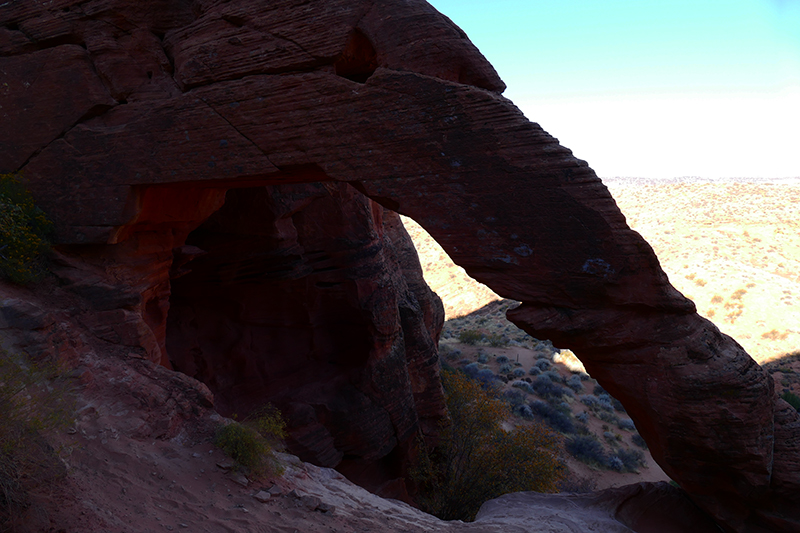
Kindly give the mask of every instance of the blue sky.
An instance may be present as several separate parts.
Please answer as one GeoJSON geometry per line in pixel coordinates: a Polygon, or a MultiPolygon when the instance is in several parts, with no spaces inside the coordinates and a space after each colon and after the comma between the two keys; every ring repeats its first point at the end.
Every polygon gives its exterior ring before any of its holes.
{"type": "Polygon", "coordinates": [[[509,88],[504,93],[528,116],[592,166],[600,176],[800,177],[800,0],[526,0],[428,0],[431,4],[461,27],[495,67],[509,88]]]}

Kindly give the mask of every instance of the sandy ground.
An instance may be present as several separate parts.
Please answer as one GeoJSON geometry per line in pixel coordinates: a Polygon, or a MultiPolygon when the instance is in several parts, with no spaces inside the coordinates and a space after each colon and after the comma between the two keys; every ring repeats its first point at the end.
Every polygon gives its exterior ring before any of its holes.
{"type": "Polygon", "coordinates": [[[28,531],[55,533],[159,533],[170,531],[194,533],[314,533],[403,531],[418,532],[446,529],[440,521],[401,502],[382,499],[349,482],[338,472],[304,463],[289,455],[279,456],[285,467],[284,475],[251,480],[226,468],[233,462],[209,442],[194,444],[182,439],[143,441],[130,438],[109,425],[109,416],[86,416],[77,423],[77,433],[65,439],[74,448],[65,458],[70,474],[67,478],[39,491],[36,509],[26,517],[28,531]]]}

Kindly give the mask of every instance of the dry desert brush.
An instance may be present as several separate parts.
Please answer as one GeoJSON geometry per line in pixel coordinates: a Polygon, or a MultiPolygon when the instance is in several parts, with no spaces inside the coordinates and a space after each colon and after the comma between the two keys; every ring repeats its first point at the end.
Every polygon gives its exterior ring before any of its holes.
{"type": "Polygon", "coordinates": [[[536,422],[508,431],[501,424],[510,417],[508,405],[485,390],[479,384],[460,372],[443,371],[443,380],[450,420],[443,428],[439,445],[434,450],[427,450],[423,444],[419,463],[411,474],[419,489],[418,503],[423,510],[445,520],[473,520],[481,505],[488,500],[510,492],[525,491],[550,492],[555,491],[564,474],[564,468],[558,457],[559,439],[554,433],[536,422]]]}

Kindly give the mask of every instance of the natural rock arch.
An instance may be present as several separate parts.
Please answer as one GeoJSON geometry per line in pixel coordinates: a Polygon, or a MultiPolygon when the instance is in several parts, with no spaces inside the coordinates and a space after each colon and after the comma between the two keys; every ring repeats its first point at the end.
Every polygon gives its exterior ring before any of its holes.
{"type": "Polygon", "coordinates": [[[243,0],[180,2],[87,2],[61,0],[44,5],[10,1],[0,7],[2,65],[10,85],[0,99],[6,120],[21,127],[1,132],[0,171],[23,171],[37,199],[56,220],[64,265],[75,256],[106,267],[127,290],[75,278],[75,287],[99,303],[94,331],[137,346],[164,362],[170,266],[190,232],[220,206],[228,189],[308,183],[348,183],[380,205],[418,220],[468,273],[500,294],[524,303],[508,317],[528,332],[573,349],[601,384],[624,403],[663,469],[727,529],[791,531],[799,527],[800,417],[775,395],[770,377],[732,340],[695,313],[694,305],[671,287],[648,243],[628,228],[613,199],[592,170],[500,95],[504,84],[457,27],[422,1],[282,1],[257,4],[243,0]]]}

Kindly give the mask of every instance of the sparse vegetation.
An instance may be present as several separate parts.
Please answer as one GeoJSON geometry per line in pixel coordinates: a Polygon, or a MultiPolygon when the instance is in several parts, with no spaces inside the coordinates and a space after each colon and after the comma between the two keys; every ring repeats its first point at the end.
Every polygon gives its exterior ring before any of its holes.
{"type": "Polygon", "coordinates": [[[418,502],[422,509],[445,520],[472,520],[483,502],[506,493],[525,490],[543,492],[555,491],[565,471],[558,459],[558,437],[535,421],[508,432],[500,424],[509,417],[510,411],[505,402],[492,396],[462,373],[446,371],[442,375],[451,422],[443,428],[440,445],[430,452],[422,445],[421,458],[412,475],[420,490],[418,502]]]}
{"type": "Polygon", "coordinates": [[[584,390],[583,383],[580,375],[572,375],[566,382],[567,386],[571,388],[575,393],[579,393],[584,390]]]}
{"type": "Polygon", "coordinates": [[[597,466],[606,466],[608,459],[601,443],[592,435],[576,435],[566,440],[565,448],[573,456],[583,462],[597,466]]]}
{"type": "Polygon", "coordinates": [[[781,396],[781,398],[791,405],[796,410],[800,412],[800,397],[789,391],[785,391],[781,396]]]}
{"type": "Polygon", "coordinates": [[[553,406],[547,402],[537,400],[529,404],[532,412],[542,418],[549,426],[555,430],[565,434],[573,434],[576,430],[572,417],[569,411],[560,409],[553,406]]]}
{"type": "Polygon", "coordinates": [[[52,225],[42,211],[35,206],[32,198],[18,176],[10,174],[0,174],[0,276],[14,283],[23,284],[37,280],[44,272],[44,260],[50,246],[48,236],[52,229],[52,225]]]}
{"type": "Polygon", "coordinates": [[[476,330],[468,329],[459,332],[458,336],[458,340],[464,344],[473,345],[484,339],[484,335],[480,332],[476,330]]]}
{"type": "Polygon", "coordinates": [[[485,337],[491,347],[503,347],[508,346],[509,342],[507,338],[502,335],[496,334],[491,334],[485,337]]]}
{"type": "Polygon", "coordinates": [[[745,289],[739,289],[732,293],[731,298],[733,300],[741,300],[743,297],[747,292],[745,289]]]}
{"type": "Polygon", "coordinates": [[[773,330],[764,333],[760,336],[764,339],[771,340],[785,340],[788,336],[788,332],[784,332],[782,333],[775,329],[771,329],[773,330]]]}
{"type": "Polygon", "coordinates": [[[614,453],[616,458],[620,460],[623,466],[622,471],[635,472],[642,466],[644,466],[644,454],[641,450],[618,448],[614,453]]]}
{"type": "Polygon", "coordinates": [[[571,391],[553,382],[546,376],[540,374],[532,384],[532,387],[539,396],[546,399],[559,399],[566,394],[571,394],[571,391]]]}
{"type": "Polygon", "coordinates": [[[631,442],[635,445],[641,448],[646,449],[648,448],[646,441],[644,439],[640,434],[637,433],[632,436],[631,442]]]}
{"type": "Polygon", "coordinates": [[[282,469],[275,459],[273,452],[275,448],[280,446],[286,435],[285,424],[279,411],[268,403],[265,407],[256,411],[241,423],[235,421],[218,427],[215,437],[214,443],[233,459],[237,462],[239,467],[257,476],[261,476],[281,473],[282,469]]]}
{"type": "Polygon", "coordinates": [[[44,435],[47,431],[65,427],[73,422],[74,407],[71,397],[69,383],[57,365],[32,362],[25,357],[0,351],[0,530],[5,531],[30,505],[29,492],[43,485],[50,484],[65,473],[57,451],[45,440],[44,435]]]}
{"type": "Polygon", "coordinates": [[[439,345],[439,356],[444,358],[449,361],[454,361],[461,356],[461,351],[457,349],[453,349],[445,345],[439,345]]]}

